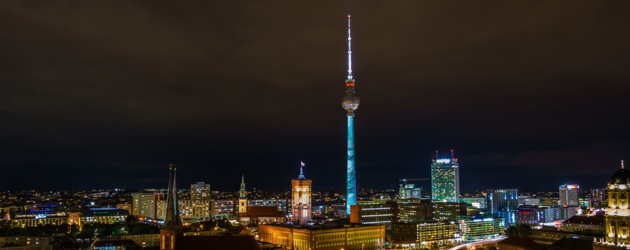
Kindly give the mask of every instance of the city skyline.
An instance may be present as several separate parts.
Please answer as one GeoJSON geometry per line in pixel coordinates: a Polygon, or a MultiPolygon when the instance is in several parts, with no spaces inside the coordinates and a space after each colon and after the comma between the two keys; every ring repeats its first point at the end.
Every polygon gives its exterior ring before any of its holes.
{"type": "Polygon", "coordinates": [[[623,31],[630,20],[624,12],[630,2],[552,3],[495,3],[488,5],[464,2],[448,3],[439,2],[353,3],[348,2],[271,4],[267,3],[199,3],[196,7],[179,3],[83,3],[78,5],[55,3],[38,5],[21,2],[1,2],[0,23],[11,24],[0,37],[3,47],[0,72],[0,163],[5,168],[0,178],[1,190],[47,190],[117,188],[166,188],[165,166],[170,162],[178,164],[178,181],[186,185],[203,180],[215,190],[238,190],[240,176],[245,175],[249,189],[289,188],[297,166],[304,160],[304,172],[313,182],[313,188],[346,188],[346,120],[338,105],[346,71],[345,16],[353,14],[353,73],[359,76],[362,107],[355,121],[357,189],[397,187],[399,178],[429,178],[435,149],[445,156],[453,149],[459,161],[461,190],[531,188],[555,189],[568,182],[587,188],[604,187],[622,159],[630,159],[630,132],[624,126],[629,120],[623,113],[630,74],[630,35],[623,31]]]}

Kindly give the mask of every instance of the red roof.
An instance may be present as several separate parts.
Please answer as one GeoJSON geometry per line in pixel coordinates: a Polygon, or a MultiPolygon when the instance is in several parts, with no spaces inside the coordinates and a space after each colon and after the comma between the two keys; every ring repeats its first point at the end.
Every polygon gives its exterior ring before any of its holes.
{"type": "Polygon", "coordinates": [[[247,208],[247,213],[243,214],[240,214],[241,217],[256,217],[254,218],[261,217],[284,217],[284,212],[282,211],[278,211],[278,207],[274,206],[252,206],[247,208]]]}

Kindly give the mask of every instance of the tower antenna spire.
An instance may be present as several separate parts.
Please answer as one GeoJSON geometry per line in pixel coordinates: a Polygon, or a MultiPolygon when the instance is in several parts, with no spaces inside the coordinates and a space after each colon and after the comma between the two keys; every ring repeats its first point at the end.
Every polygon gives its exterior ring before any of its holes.
{"type": "Polygon", "coordinates": [[[351,39],[351,15],[348,15],[348,74],[347,79],[353,79],[352,70],[352,58],[351,39]]]}
{"type": "Polygon", "coordinates": [[[302,161],[301,160],[300,170],[300,174],[298,178],[299,179],[305,179],[305,177],[303,173],[303,168],[305,165],[306,164],[302,161]]]}

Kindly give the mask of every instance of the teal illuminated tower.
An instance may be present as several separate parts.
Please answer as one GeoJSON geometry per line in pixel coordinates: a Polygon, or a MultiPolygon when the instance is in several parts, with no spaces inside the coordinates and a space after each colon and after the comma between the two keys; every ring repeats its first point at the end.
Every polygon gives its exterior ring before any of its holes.
{"type": "Polygon", "coordinates": [[[347,181],[346,204],[346,211],[349,218],[350,212],[350,207],[357,204],[356,187],[355,153],[353,123],[354,111],[359,107],[359,99],[355,94],[355,80],[353,79],[351,57],[352,53],[351,48],[351,26],[350,15],[348,15],[348,74],[345,83],[345,95],[342,99],[342,106],[347,112],[347,181]]]}

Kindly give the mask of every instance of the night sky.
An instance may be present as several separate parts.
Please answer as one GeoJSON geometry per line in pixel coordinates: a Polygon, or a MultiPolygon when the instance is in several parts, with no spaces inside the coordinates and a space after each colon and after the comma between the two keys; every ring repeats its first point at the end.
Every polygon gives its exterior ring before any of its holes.
{"type": "Polygon", "coordinates": [[[445,157],[452,148],[460,162],[460,177],[463,191],[490,188],[556,188],[561,184],[574,182],[588,188],[604,187],[622,159],[630,160],[630,133],[628,103],[630,76],[630,1],[312,1],[255,1],[240,3],[201,1],[197,3],[170,1],[0,1],[0,190],[40,189],[167,188],[168,162],[177,163],[180,188],[200,180],[211,184],[214,190],[237,191],[243,173],[249,189],[290,189],[290,179],[298,177],[300,161],[306,162],[305,175],[313,181],[313,188],[345,189],[346,115],[340,104],[347,67],[346,16],[352,14],[354,75],[361,104],[355,115],[358,188],[397,188],[399,178],[428,178],[436,149],[445,157]]]}

